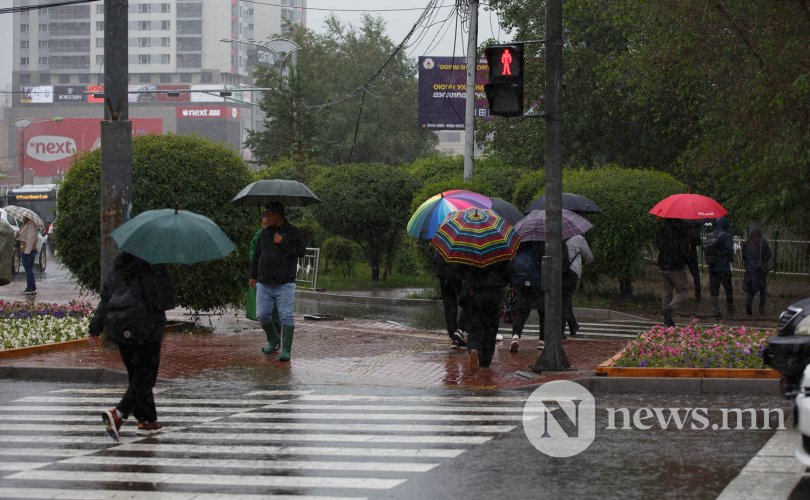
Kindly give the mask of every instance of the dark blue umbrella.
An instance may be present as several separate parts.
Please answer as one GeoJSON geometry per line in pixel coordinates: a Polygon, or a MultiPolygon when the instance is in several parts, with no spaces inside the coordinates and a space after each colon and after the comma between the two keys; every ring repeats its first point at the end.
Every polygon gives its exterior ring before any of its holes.
{"type": "MultiPolygon", "coordinates": [[[[602,213],[602,211],[593,201],[582,195],[571,193],[562,193],[562,204],[561,208],[580,213],[602,213]]],[[[546,210],[546,201],[545,196],[541,196],[532,202],[526,210],[527,214],[534,210],[546,210]]]]}

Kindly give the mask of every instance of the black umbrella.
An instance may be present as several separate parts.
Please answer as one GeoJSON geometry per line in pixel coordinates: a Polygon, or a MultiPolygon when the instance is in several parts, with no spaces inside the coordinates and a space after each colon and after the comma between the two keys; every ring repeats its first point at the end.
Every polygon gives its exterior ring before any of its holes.
{"type": "MultiPolygon", "coordinates": [[[[602,211],[593,201],[582,195],[571,193],[562,193],[562,209],[566,209],[579,213],[601,213],[602,211]]],[[[541,196],[530,204],[526,211],[528,213],[534,210],[546,210],[546,201],[545,196],[541,196]]]]}
{"type": "Polygon", "coordinates": [[[492,205],[492,210],[511,224],[514,225],[524,218],[524,214],[515,206],[511,203],[503,199],[499,198],[491,197],[492,205]]]}
{"type": "Polygon", "coordinates": [[[237,204],[263,206],[273,202],[278,202],[285,206],[307,206],[316,203],[320,203],[320,199],[304,184],[295,180],[272,179],[268,180],[261,180],[250,184],[241,190],[231,201],[237,204]]]}

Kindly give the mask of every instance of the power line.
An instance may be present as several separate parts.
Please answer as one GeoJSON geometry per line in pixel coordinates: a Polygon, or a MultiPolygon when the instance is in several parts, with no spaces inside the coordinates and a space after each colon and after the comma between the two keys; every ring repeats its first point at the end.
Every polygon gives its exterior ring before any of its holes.
{"type": "Polygon", "coordinates": [[[88,3],[96,2],[100,0],[65,0],[58,2],[46,3],[33,5],[2,8],[0,8],[0,14],[5,14],[26,12],[35,10],[39,10],[47,8],[88,3]]]}
{"type": "MultiPolygon", "coordinates": [[[[425,10],[420,7],[410,8],[378,9],[352,9],[330,8],[302,7],[295,7],[288,5],[279,4],[275,3],[263,2],[256,0],[241,0],[242,2],[260,5],[284,7],[293,8],[303,10],[321,11],[342,12],[394,12],[417,11],[425,10]]],[[[436,8],[443,8],[454,7],[447,4],[447,6],[440,6],[436,8]]]]}

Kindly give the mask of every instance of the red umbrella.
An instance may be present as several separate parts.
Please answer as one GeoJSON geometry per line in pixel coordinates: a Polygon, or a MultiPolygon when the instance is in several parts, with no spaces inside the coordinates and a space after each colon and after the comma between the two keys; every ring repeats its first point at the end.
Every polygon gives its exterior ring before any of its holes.
{"type": "Polygon", "coordinates": [[[713,219],[721,217],[729,213],[720,203],[711,198],[702,195],[689,193],[673,194],[657,203],[648,213],[663,218],[694,220],[713,219]]]}

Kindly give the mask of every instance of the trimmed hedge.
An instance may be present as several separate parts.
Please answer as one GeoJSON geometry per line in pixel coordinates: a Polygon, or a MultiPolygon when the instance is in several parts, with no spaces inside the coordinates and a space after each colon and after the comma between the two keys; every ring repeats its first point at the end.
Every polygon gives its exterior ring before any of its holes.
{"type": "MultiPolygon", "coordinates": [[[[170,272],[177,288],[180,305],[198,311],[222,310],[225,306],[243,304],[248,277],[248,243],[259,225],[255,209],[238,207],[229,201],[244,187],[252,181],[250,170],[234,152],[209,140],[197,137],[169,134],[132,138],[132,217],[146,210],[177,207],[207,216],[219,225],[238,247],[225,259],[188,266],[170,265],[170,272]]],[[[75,161],[62,183],[57,204],[56,247],[64,264],[75,277],[80,287],[98,292],[100,288],[100,187],[101,153],[97,150],[85,154],[75,161]]]]}

